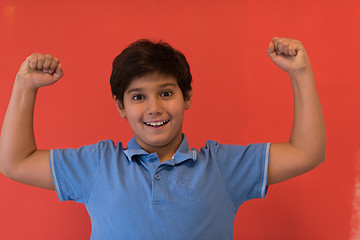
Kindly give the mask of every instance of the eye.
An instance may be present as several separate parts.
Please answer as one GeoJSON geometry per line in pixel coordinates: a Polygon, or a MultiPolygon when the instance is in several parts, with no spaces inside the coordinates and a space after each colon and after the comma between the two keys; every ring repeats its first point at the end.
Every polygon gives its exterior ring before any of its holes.
{"type": "Polygon", "coordinates": [[[162,92],[161,96],[164,97],[170,97],[173,93],[170,91],[165,91],[163,92],[162,92]]]}
{"type": "Polygon", "coordinates": [[[145,98],[143,95],[139,94],[135,95],[131,98],[136,101],[137,101],[141,100],[145,98]]]}

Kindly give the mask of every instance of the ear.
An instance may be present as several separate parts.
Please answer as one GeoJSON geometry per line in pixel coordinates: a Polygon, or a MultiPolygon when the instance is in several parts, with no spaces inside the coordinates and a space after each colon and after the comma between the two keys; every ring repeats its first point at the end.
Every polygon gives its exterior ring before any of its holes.
{"type": "Polygon", "coordinates": [[[121,117],[121,118],[126,119],[126,116],[124,108],[123,103],[122,103],[117,99],[115,95],[114,94],[113,98],[117,107],[117,109],[121,117]]]}
{"type": "Polygon", "coordinates": [[[189,110],[191,106],[193,93],[191,89],[190,92],[189,90],[187,95],[189,96],[186,98],[185,99],[185,110],[189,110]]]}

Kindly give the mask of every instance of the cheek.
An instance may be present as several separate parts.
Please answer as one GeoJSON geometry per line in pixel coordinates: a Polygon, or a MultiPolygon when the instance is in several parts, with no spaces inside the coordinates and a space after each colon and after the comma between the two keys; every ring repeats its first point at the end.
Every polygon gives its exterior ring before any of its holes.
{"type": "Polygon", "coordinates": [[[126,117],[130,123],[130,121],[134,121],[133,122],[141,120],[141,109],[140,109],[136,107],[131,107],[126,110],[126,117]]]}
{"type": "Polygon", "coordinates": [[[174,104],[169,107],[169,112],[170,110],[171,115],[179,119],[182,119],[184,114],[185,108],[182,104],[174,104]]]}

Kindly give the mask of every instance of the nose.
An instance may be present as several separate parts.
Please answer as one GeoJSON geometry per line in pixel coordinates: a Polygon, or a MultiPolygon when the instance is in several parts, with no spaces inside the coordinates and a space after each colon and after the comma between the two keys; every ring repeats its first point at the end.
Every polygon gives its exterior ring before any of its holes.
{"type": "Polygon", "coordinates": [[[162,104],[160,99],[156,97],[152,97],[148,99],[147,104],[147,113],[150,115],[160,115],[162,112],[162,104]]]}

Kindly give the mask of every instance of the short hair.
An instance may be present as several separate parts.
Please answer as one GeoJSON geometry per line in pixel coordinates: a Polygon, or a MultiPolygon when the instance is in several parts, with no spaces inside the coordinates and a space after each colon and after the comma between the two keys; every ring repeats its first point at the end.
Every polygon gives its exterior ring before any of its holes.
{"type": "Polygon", "coordinates": [[[131,44],[116,57],[113,62],[113,67],[110,79],[111,90],[113,94],[122,105],[123,103],[124,92],[130,84],[135,78],[141,77],[151,73],[155,73],[164,74],[175,78],[183,94],[184,100],[189,98],[189,91],[193,88],[191,87],[192,77],[189,65],[184,55],[179,50],[175,49],[167,43],[163,41],[154,42],[147,39],[141,39],[131,44]]]}

